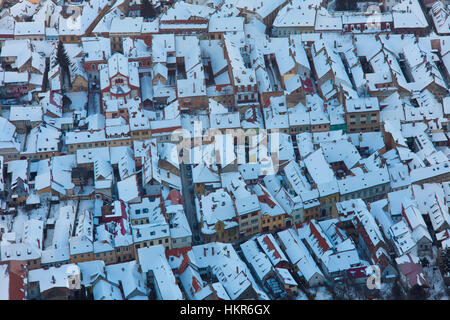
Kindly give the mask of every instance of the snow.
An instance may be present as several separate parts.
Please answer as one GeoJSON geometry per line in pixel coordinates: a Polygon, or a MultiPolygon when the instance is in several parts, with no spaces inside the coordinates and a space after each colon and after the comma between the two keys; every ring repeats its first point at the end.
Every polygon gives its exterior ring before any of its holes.
{"type": "Polygon", "coordinates": [[[295,300],[309,300],[307,295],[301,290],[298,290],[298,294],[295,298],[295,300]]]}
{"type": "Polygon", "coordinates": [[[330,291],[326,287],[322,286],[316,288],[310,289],[311,294],[314,295],[314,300],[332,300],[333,298],[333,297],[330,291]]]}
{"type": "Polygon", "coordinates": [[[2,264],[4,265],[0,265],[0,300],[9,300],[9,279],[8,268],[8,264],[2,264]]]}
{"type": "Polygon", "coordinates": [[[425,275],[425,277],[428,282],[430,286],[429,291],[429,295],[428,300],[449,300],[449,296],[447,293],[447,287],[445,284],[440,271],[437,265],[437,260],[436,262],[437,254],[437,248],[433,246],[433,256],[428,258],[430,265],[427,267],[423,267],[425,275]]]}

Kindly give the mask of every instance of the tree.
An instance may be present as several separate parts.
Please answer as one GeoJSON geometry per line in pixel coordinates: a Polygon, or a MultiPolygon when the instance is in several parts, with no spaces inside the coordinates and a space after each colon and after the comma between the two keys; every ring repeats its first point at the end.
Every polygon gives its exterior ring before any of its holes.
{"type": "Polygon", "coordinates": [[[67,75],[68,79],[70,79],[70,65],[71,63],[66,51],[62,42],[59,42],[58,44],[56,61],[60,66],[62,72],[63,80],[65,75],[67,75]]]}
{"type": "Polygon", "coordinates": [[[57,62],[60,66],[60,67],[66,71],[68,71],[69,70],[70,60],[69,58],[62,42],[60,42],[58,43],[57,54],[57,62]]]}
{"type": "Polygon", "coordinates": [[[357,9],[357,5],[356,1],[352,0],[336,0],[336,11],[344,11],[355,10],[357,9]]]}
{"type": "Polygon", "coordinates": [[[397,300],[403,300],[404,298],[404,294],[402,289],[400,285],[398,280],[396,280],[393,285],[392,290],[392,299],[397,300]]]}
{"type": "Polygon", "coordinates": [[[443,254],[443,270],[444,274],[450,273],[450,247],[449,247],[447,248],[446,248],[443,254]]]}
{"type": "Polygon", "coordinates": [[[155,17],[157,13],[154,7],[150,2],[149,0],[142,0],[141,5],[141,16],[147,19],[151,19],[155,17]]]}
{"type": "Polygon", "coordinates": [[[408,295],[408,299],[411,300],[425,300],[428,296],[428,295],[425,289],[421,286],[416,284],[409,290],[408,295]]]}

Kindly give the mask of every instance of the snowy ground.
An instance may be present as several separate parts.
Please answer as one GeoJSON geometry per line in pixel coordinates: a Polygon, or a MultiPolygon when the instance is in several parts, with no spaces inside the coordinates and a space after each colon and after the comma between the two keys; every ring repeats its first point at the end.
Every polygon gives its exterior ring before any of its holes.
{"type": "Polygon", "coordinates": [[[383,283],[382,281],[381,286],[380,295],[382,300],[392,300],[392,293],[393,283],[383,283]]]}
{"type": "Polygon", "coordinates": [[[27,214],[21,210],[19,208],[18,213],[14,220],[12,228],[12,232],[14,232],[16,236],[16,242],[21,242],[23,233],[24,225],[25,222],[29,219],[27,214]]]}
{"type": "Polygon", "coordinates": [[[66,92],[65,94],[72,102],[71,106],[70,104],[70,109],[71,109],[75,111],[82,111],[86,109],[86,105],[88,102],[88,95],[86,91],[81,91],[83,92],[66,92]]]}
{"type": "Polygon", "coordinates": [[[298,293],[298,294],[295,298],[295,300],[309,300],[305,293],[301,290],[299,288],[298,293]]]}
{"type": "Polygon", "coordinates": [[[437,261],[438,249],[435,247],[433,247],[433,257],[429,257],[430,263],[429,267],[424,267],[425,278],[428,282],[430,286],[429,291],[429,300],[449,300],[449,296],[447,294],[446,290],[446,286],[442,277],[442,275],[437,265],[437,261]]]}
{"type": "Polygon", "coordinates": [[[314,300],[332,300],[333,298],[332,294],[331,293],[327,287],[321,286],[322,287],[312,288],[311,287],[310,291],[313,296],[315,296],[314,300]]]}
{"type": "Polygon", "coordinates": [[[54,233],[54,229],[47,229],[46,238],[44,240],[44,250],[47,249],[52,246],[53,235],[54,233]]]}
{"type": "Polygon", "coordinates": [[[5,265],[0,265],[0,300],[9,300],[9,275],[7,270],[8,266],[7,264],[3,264],[5,265]]]}
{"type": "Polygon", "coordinates": [[[95,204],[95,200],[81,200],[79,206],[78,212],[84,212],[82,211],[87,210],[93,212],[94,210],[95,204]]]}

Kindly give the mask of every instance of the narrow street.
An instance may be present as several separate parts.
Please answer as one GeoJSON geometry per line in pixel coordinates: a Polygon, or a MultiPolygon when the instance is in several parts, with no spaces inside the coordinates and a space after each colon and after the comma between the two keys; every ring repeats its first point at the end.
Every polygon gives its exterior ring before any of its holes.
{"type": "Polygon", "coordinates": [[[92,88],[92,83],[89,83],[88,96],[88,108],[87,115],[100,114],[100,93],[98,89],[92,88]]]}
{"type": "Polygon", "coordinates": [[[193,186],[192,177],[193,176],[189,177],[187,171],[188,173],[187,165],[181,162],[180,167],[180,176],[182,184],[182,190],[183,202],[186,216],[190,226],[193,236],[193,245],[199,243],[199,239],[201,239],[198,223],[196,215],[195,196],[193,192],[193,186]]]}

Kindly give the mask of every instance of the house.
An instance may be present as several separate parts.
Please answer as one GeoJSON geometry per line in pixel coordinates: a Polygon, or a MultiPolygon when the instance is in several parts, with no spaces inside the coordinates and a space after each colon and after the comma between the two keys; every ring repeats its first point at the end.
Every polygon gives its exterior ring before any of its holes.
{"type": "Polygon", "coordinates": [[[322,285],[325,281],[324,275],[315,262],[309,251],[302,242],[294,229],[286,229],[288,230],[281,231],[277,233],[280,244],[294,268],[294,270],[305,282],[307,284],[312,287],[322,285]]]}
{"type": "Polygon", "coordinates": [[[178,285],[174,275],[165,255],[163,245],[157,245],[149,247],[137,249],[137,253],[138,261],[149,287],[154,290],[156,299],[161,300],[184,300],[184,297],[178,285]]]}
{"type": "Polygon", "coordinates": [[[74,236],[70,237],[69,241],[70,259],[72,263],[94,260],[94,248],[93,243],[94,237],[93,222],[93,218],[92,213],[87,210],[85,210],[78,215],[77,223],[75,229],[74,236]]]}
{"type": "Polygon", "coordinates": [[[295,0],[282,7],[282,8],[278,13],[273,23],[273,34],[280,37],[289,35],[314,32],[315,21],[317,10],[317,6],[320,5],[320,1],[314,0],[305,1],[295,0]]]}
{"type": "Polygon", "coordinates": [[[293,297],[297,296],[298,292],[298,285],[297,283],[291,274],[288,269],[282,268],[275,268],[275,271],[279,279],[283,285],[285,290],[289,296],[293,297]]]}
{"type": "Polygon", "coordinates": [[[429,285],[424,273],[422,266],[418,257],[414,255],[410,254],[406,254],[396,258],[396,262],[400,273],[400,278],[403,285],[407,288],[411,288],[415,286],[420,286],[425,288],[429,288],[429,285]]]}
{"type": "Polygon", "coordinates": [[[107,65],[100,70],[100,88],[103,100],[123,98],[133,99],[135,97],[140,95],[139,78],[138,69],[135,62],[131,62],[123,55],[119,53],[114,53],[108,60],[107,65]]]}
{"type": "Polygon", "coordinates": [[[92,261],[82,262],[77,264],[80,269],[81,277],[81,285],[88,291],[88,296],[93,294],[93,289],[99,281],[106,279],[105,264],[102,260],[93,260],[92,261]]]}
{"type": "Polygon", "coordinates": [[[107,38],[97,37],[87,37],[81,39],[83,51],[85,55],[83,58],[83,66],[88,76],[89,80],[99,81],[101,65],[106,64],[111,55],[111,51],[110,42],[107,38]]]}
{"type": "Polygon", "coordinates": [[[256,239],[259,245],[268,257],[275,268],[284,268],[288,269],[290,267],[288,260],[283,252],[272,234],[266,234],[257,237],[256,239]]]}
{"type": "Polygon", "coordinates": [[[51,267],[47,269],[39,269],[31,270],[28,274],[28,279],[27,298],[32,299],[61,300],[75,299],[78,296],[81,289],[81,275],[80,268],[75,264],[69,264],[58,267],[51,267]]]}
{"type": "Polygon", "coordinates": [[[242,13],[246,18],[248,22],[251,18],[255,18],[262,21],[266,26],[271,26],[281,8],[282,8],[289,2],[285,0],[278,0],[268,3],[255,0],[248,2],[243,1],[239,0],[235,5],[242,13]]]}
{"type": "Polygon", "coordinates": [[[391,259],[388,253],[385,241],[380,229],[376,223],[374,217],[366,210],[359,212],[353,217],[352,222],[358,235],[357,247],[359,251],[371,259],[372,263],[378,266],[382,278],[388,281],[394,280],[398,275],[398,274],[392,263],[391,259]]]}
{"type": "Polygon", "coordinates": [[[240,174],[236,175],[232,173],[222,173],[222,183],[231,196],[235,208],[241,236],[247,236],[262,232],[261,231],[261,209],[257,195],[249,191],[247,185],[240,176],[240,174]],[[239,179],[235,177],[239,175],[239,179]]]}
{"type": "Polygon", "coordinates": [[[119,198],[120,199],[130,204],[132,203],[136,203],[140,202],[141,197],[137,182],[137,178],[135,174],[125,179],[118,182],[117,181],[117,186],[119,198]]]}
{"type": "Polygon", "coordinates": [[[351,133],[355,132],[359,132],[380,131],[380,111],[378,101],[375,97],[371,98],[347,99],[344,102],[344,107],[346,112],[346,116],[347,132],[351,133]]]}
{"type": "Polygon", "coordinates": [[[437,233],[449,228],[450,218],[450,214],[448,213],[448,209],[445,204],[445,194],[441,184],[434,183],[432,184],[427,183],[425,184],[419,184],[421,185],[413,184],[412,189],[413,196],[417,203],[419,211],[427,214],[432,228],[435,233],[437,233]]]}
{"type": "Polygon", "coordinates": [[[425,255],[430,255],[432,250],[432,240],[431,236],[428,231],[428,228],[425,222],[421,213],[416,206],[410,206],[406,208],[407,209],[402,208],[402,216],[406,221],[408,226],[412,232],[412,236],[416,243],[417,247],[417,254],[420,258],[425,255]]]}
{"type": "Polygon", "coordinates": [[[92,295],[95,300],[124,300],[124,299],[120,290],[120,288],[112,284],[108,281],[103,279],[101,279],[97,282],[96,282],[94,286],[92,291],[93,291],[92,295]]]}
{"type": "Polygon", "coordinates": [[[269,259],[265,253],[259,249],[257,244],[254,239],[250,239],[240,245],[242,252],[248,263],[254,270],[259,280],[264,283],[267,280],[275,276],[275,272],[273,267],[269,259]]]}
{"type": "Polygon", "coordinates": [[[229,297],[232,300],[267,298],[267,295],[260,289],[247,266],[239,257],[231,244],[216,242],[205,244],[192,247],[199,273],[204,275],[212,279],[216,279],[221,283],[229,297]]]}
{"type": "Polygon", "coordinates": [[[200,199],[196,199],[196,206],[199,219],[199,223],[201,227],[202,237],[206,243],[220,240],[224,242],[231,242],[239,238],[240,234],[239,223],[237,220],[236,210],[233,201],[230,196],[225,190],[221,188],[206,195],[201,195],[200,199]]]}
{"type": "Polygon", "coordinates": [[[135,244],[135,248],[138,249],[141,247],[151,246],[159,244],[163,244],[166,248],[171,249],[171,242],[169,229],[169,225],[166,220],[166,219],[162,213],[153,211],[149,217],[149,223],[136,225],[132,226],[133,240],[135,244]]]}
{"type": "Polygon", "coordinates": [[[110,283],[119,287],[123,293],[124,298],[127,300],[148,300],[148,289],[146,285],[145,276],[139,270],[139,266],[136,261],[131,261],[129,262],[119,263],[117,264],[106,266],[105,269],[107,275],[107,279],[110,283]]]}
{"type": "Polygon", "coordinates": [[[0,289],[1,287],[0,295],[3,300],[24,300],[26,296],[26,273],[27,271],[25,265],[19,261],[10,261],[7,263],[0,263],[0,289]]]}
{"type": "Polygon", "coordinates": [[[317,222],[314,220],[304,224],[298,231],[299,236],[305,245],[320,263],[321,267],[328,279],[339,280],[346,276],[349,271],[356,272],[363,272],[366,268],[359,256],[356,246],[351,238],[346,235],[345,231],[339,228],[337,219],[328,219],[328,220],[317,222]]]}
{"type": "Polygon", "coordinates": [[[179,248],[190,247],[192,243],[192,239],[193,235],[184,209],[182,205],[178,204],[176,205],[170,205],[166,207],[166,214],[169,221],[171,239],[172,241],[172,248],[179,248]]]}

